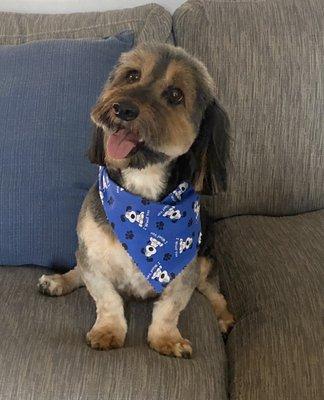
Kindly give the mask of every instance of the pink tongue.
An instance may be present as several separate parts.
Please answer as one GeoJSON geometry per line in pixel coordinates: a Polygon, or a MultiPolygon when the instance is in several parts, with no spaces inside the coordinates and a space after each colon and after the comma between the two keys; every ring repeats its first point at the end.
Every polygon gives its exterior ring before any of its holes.
{"type": "Polygon", "coordinates": [[[124,129],[120,129],[115,133],[111,134],[108,139],[107,152],[109,156],[115,159],[122,159],[128,156],[128,155],[136,146],[138,142],[138,134],[132,131],[128,131],[124,129]]]}

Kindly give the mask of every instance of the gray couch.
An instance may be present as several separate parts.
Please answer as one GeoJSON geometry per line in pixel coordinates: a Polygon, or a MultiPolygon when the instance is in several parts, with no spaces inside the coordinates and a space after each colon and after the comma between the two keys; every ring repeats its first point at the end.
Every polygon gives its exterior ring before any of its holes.
{"type": "Polygon", "coordinates": [[[322,0],[269,1],[202,1],[190,0],[178,9],[173,17],[160,6],[150,5],[127,10],[85,14],[59,15],[25,15],[0,13],[0,44],[16,44],[47,38],[105,37],[127,28],[133,29],[138,40],[173,42],[183,47],[206,63],[217,84],[217,96],[228,111],[232,122],[231,168],[228,193],[203,200],[215,219],[215,249],[218,259],[220,284],[238,321],[225,343],[222,339],[209,303],[199,293],[195,294],[180,320],[181,332],[192,341],[195,353],[192,360],[180,360],[160,356],[146,346],[146,332],[150,318],[151,302],[129,303],[126,308],[129,330],[125,348],[108,352],[96,352],[86,347],[84,337],[95,317],[94,304],[84,288],[64,298],[50,298],[42,296],[36,290],[37,279],[45,270],[35,266],[17,267],[0,267],[0,400],[93,400],[217,400],[318,400],[323,398],[323,328],[320,317],[323,298],[324,230],[324,139],[323,36],[324,5],[322,0]]]}

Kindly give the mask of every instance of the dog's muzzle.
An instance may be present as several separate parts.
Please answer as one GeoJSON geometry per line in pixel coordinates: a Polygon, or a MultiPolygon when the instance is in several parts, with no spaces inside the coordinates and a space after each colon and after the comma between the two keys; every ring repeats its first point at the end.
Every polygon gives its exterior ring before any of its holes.
{"type": "Polygon", "coordinates": [[[125,102],[120,102],[118,103],[114,103],[112,107],[113,107],[114,113],[116,116],[122,120],[126,121],[130,121],[136,119],[139,114],[139,108],[135,105],[131,103],[125,102]]]}

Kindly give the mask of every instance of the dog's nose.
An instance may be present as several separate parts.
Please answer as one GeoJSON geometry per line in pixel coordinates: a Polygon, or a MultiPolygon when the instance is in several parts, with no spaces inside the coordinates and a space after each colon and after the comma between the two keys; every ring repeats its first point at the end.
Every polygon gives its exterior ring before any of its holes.
{"type": "Polygon", "coordinates": [[[134,120],[139,114],[139,110],[137,106],[131,103],[121,102],[119,103],[114,103],[113,105],[113,109],[116,116],[123,120],[128,121],[134,120]]]}

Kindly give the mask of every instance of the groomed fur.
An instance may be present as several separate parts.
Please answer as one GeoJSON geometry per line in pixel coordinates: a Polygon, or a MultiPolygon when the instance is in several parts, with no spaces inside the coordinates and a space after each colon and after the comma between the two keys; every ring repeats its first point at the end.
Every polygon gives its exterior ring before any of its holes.
{"type": "MultiPolygon", "coordinates": [[[[167,45],[152,45],[146,44],[122,55],[107,84],[92,111],[91,116],[95,126],[89,156],[92,163],[108,166],[110,177],[130,192],[152,200],[160,200],[177,187],[181,181],[188,180],[200,193],[212,195],[226,188],[226,166],[228,155],[228,134],[229,124],[227,115],[214,96],[213,82],[205,67],[182,49],[167,45]],[[120,159],[112,157],[107,138],[119,129],[138,134],[138,142],[134,151],[120,159]],[[124,116],[120,111],[120,107],[125,104],[130,107],[124,116]]],[[[122,294],[143,298],[154,297],[155,293],[135,265],[116,237],[102,208],[97,188],[95,184],[86,197],[81,210],[77,228],[79,243],[76,268],[65,276],[41,277],[38,288],[45,294],[54,295],[65,294],[84,284],[96,302],[97,310],[97,321],[87,336],[88,345],[97,349],[108,349],[122,346],[126,335],[127,324],[124,316],[122,294]]],[[[180,357],[190,357],[192,352],[190,342],[182,337],[177,327],[180,312],[184,309],[196,287],[209,298],[212,303],[222,331],[226,331],[233,323],[233,316],[227,311],[225,299],[207,278],[213,263],[210,250],[214,239],[211,229],[207,228],[210,219],[202,209],[203,242],[199,254],[167,287],[155,303],[151,324],[148,331],[148,341],[151,347],[160,353],[180,357]]]]}

